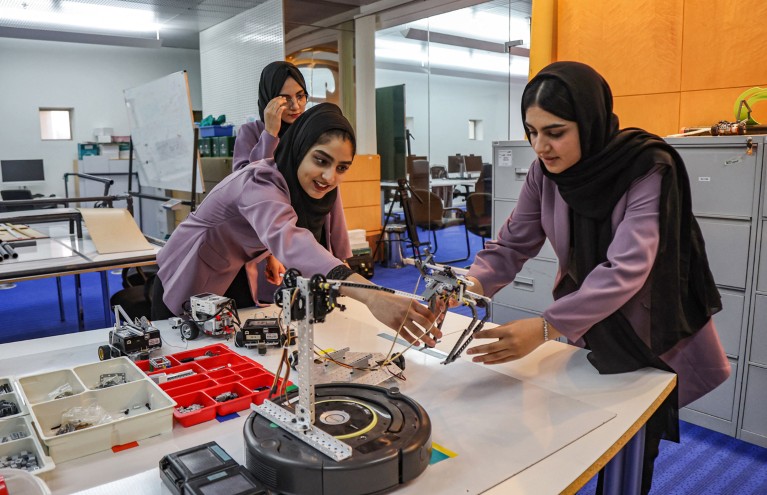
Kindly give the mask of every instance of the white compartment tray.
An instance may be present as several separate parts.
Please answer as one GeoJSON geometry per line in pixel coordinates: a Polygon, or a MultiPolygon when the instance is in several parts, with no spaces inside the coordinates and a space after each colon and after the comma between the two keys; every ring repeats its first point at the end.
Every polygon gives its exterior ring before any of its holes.
{"type": "Polygon", "coordinates": [[[172,430],[174,401],[152,381],[147,378],[103,389],[94,390],[56,400],[32,405],[31,412],[37,433],[47,447],[50,455],[55,462],[61,462],[90,454],[120,445],[154,436],[172,430]],[[57,435],[56,434],[62,423],[62,414],[74,407],[85,407],[94,401],[108,413],[111,419],[104,423],[57,435]]]}
{"type": "Polygon", "coordinates": [[[54,469],[55,465],[51,457],[47,456],[40,442],[36,436],[29,415],[0,420],[0,454],[0,459],[7,457],[11,457],[26,452],[34,455],[37,461],[37,469],[32,470],[28,470],[31,474],[38,475],[45,473],[54,469]],[[3,441],[3,439],[19,433],[23,434],[23,437],[11,440],[3,441]]]}
{"type": "Polygon", "coordinates": [[[121,375],[120,379],[124,378],[125,383],[146,379],[146,375],[126,356],[105,361],[101,361],[75,367],[71,369],[64,369],[38,374],[24,376],[17,379],[19,389],[25,396],[30,406],[53,400],[60,400],[67,397],[77,395],[92,390],[101,390],[102,378],[111,375],[121,375]]]}

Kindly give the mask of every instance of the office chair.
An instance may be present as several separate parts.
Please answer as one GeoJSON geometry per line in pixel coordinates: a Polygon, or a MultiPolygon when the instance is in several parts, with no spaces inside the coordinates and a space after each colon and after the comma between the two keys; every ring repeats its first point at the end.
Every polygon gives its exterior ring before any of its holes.
{"type": "Polygon", "coordinates": [[[475,185],[474,192],[481,193],[487,193],[492,194],[492,164],[484,163],[481,170],[480,174],[475,185]]]}
{"type": "MultiPolygon", "coordinates": [[[[4,201],[17,200],[29,200],[33,199],[31,191],[27,189],[12,189],[8,190],[4,190],[0,191],[0,196],[4,201]]],[[[30,210],[34,208],[30,206],[2,206],[2,209],[9,212],[16,211],[30,210]]]]}
{"type": "Polygon", "coordinates": [[[409,181],[412,188],[428,190],[429,186],[430,169],[428,160],[414,160],[412,166],[412,172],[409,181]]]}
{"type": "Polygon", "coordinates": [[[123,270],[123,284],[124,288],[114,293],[110,298],[110,306],[120,305],[130,318],[139,318],[143,316],[151,319],[151,290],[156,274],[156,266],[152,267],[147,267],[143,270],[139,269],[129,269],[123,270]]]}
{"type": "MultiPolygon", "coordinates": [[[[449,185],[447,186],[435,186],[431,187],[431,191],[435,192],[440,198],[445,206],[451,207],[454,194],[454,186],[449,185]]],[[[446,167],[441,165],[434,165],[430,167],[430,175],[432,179],[447,179],[448,175],[446,167]]]]}
{"type": "MultiPolygon", "coordinates": [[[[436,231],[450,227],[463,225],[466,241],[467,252],[466,257],[452,260],[435,261],[439,263],[451,263],[468,259],[470,255],[469,237],[465,227],[464,211],[459,208],[445,208],[439,196],[431,191],[420,189],[412,189],[407,199],[408,207],[405,211],[406,215],[406,223],[410,223],[414,226],[430,231],[434,240],[434,255],[438,250],[438,245],[436,231]],[[450,215],[455,212],[455,216],[450,215]]],[[[420,246],[421,244],[415,229],[408,229],[411,239],[420,246]],[[415,239],[412,238],[415,231],[415,239]]],[[[416,256],[420,257],[418,252],[416,256]]]]}
{"type": "Polygon", "coordinates": [[[482,238],[482,246],[484,246],[486,239],[492,237],[492,194],[483,192],[475,192],[469,194],[466,201],[465,224],[467,230],[482,238]]]}

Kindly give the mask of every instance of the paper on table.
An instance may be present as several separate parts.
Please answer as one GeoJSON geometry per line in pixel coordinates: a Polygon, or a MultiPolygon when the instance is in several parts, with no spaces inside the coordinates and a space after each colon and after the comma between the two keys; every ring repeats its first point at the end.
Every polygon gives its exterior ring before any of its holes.
{"type": "Polygon", "coordinates": [[[79,208],[89,234],[99,254],[107,254],[121,252],[148,250],[152,249],[151,245],[144,237],[134,219],[126,209],[116,208],[79,208]]]}

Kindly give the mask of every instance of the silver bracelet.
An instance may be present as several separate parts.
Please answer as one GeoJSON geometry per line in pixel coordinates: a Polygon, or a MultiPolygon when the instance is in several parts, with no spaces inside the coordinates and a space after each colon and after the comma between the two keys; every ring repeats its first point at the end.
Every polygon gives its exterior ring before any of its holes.
{"type": "Polygon", "coordinates": [[[547,342],[549,339],[549,326],[547,320],[544,319],[546,318],[542,318],[543,324],[543,332],[544,342],[547,342]]]}

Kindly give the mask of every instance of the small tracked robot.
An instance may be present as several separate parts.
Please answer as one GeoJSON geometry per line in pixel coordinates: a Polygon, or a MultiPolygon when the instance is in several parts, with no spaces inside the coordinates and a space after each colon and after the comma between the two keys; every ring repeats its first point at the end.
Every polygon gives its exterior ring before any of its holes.
{"type": "Polygon", "coordinates": [[[151,352],[162,347],[162,342],[159,329],[153,326],[146,317],[137,318],[132,322],[121,306],[117,304],[114,308],[115,314],[115,326],[109,333],[109,343],[98,347],[98,356],[101,361],[122,356],[126,356],[135,361],[148,359],[151,352]]]}

